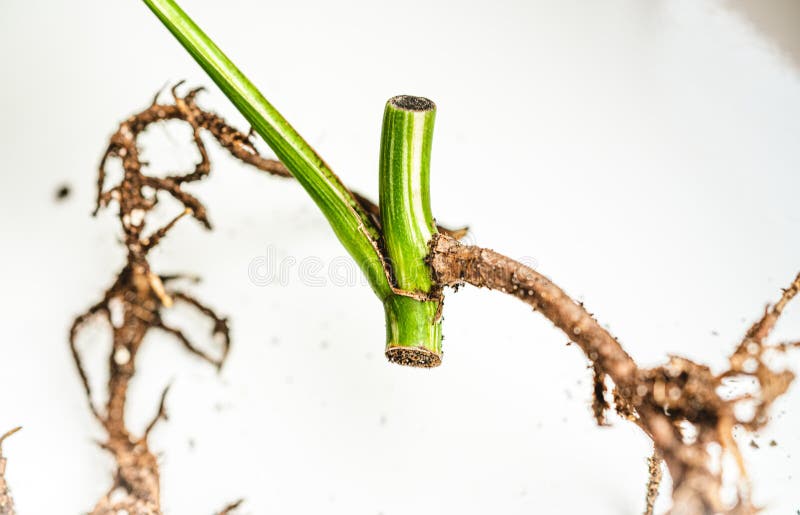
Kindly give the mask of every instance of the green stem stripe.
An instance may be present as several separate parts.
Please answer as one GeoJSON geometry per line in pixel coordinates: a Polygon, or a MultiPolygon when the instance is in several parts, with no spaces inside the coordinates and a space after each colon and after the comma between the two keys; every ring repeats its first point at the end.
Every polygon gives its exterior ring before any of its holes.
{"type": "Polygon", "coordinates": [[[144,0],[145,4],[149,7],[220,88],[291,172],[308,193],[326,217],[338,238],[363,271],[376,294],[384,301],[391,293],[391,286],[386,276],[382,259],[376,244],[380,236],[379,231],[343,184],[322,159],[245,76],[173,0],[144,0]]]}

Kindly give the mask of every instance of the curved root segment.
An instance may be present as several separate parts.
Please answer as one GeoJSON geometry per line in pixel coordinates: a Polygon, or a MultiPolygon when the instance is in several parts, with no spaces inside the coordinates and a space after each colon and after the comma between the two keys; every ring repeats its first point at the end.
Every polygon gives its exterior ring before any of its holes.
{"type": "MultiPolygon", "coordinates": [[[[729,370],[715,376],[708,367],[684,358],[672,357],[665,365],[650,369],[639,368],[617,340],[596,321],[581,304],[573,300],[557,286],[536,271],[492,250],[461,244],[442,234],[434,239],[429,260],[440,286],[457,286],[465,283],[508,293],[527,303],[551,321],[582,349],[595,369],[595,416],[600,420],[604,408],[603,377],[607,375],[614,383],[614,407],[621,416],[637,424],[653,440],[657,456],[664,460],[673,482],[673,514],[717,513],[754,514],[758,511],[750,502],[748,480],[741,454],[732,433],[735,425],[754,432],[766,426],[768,410],[776,398],[785,393],[795,375],[788,370],[774,371],[764,363],[765,352],[783,352],[793,345],[769,345],[764,342],[787,304],[800,290],[800,274],[783,294],[777,303],[767,309],[762,318],[754,324],[731,356],[729,370]],[[736,504],[728,507],[721,501],[722,472],[719,458],[712,458],[708,448],[714,442],[738,464],[739,488],[736,504]],[[754,378],[760,387],[757,394],[726,399],[718,393],[725,380],[732,377],[754,378]],[[751,419],[739,419],[734,412],[735,405],[743,401],[756,402],[756,415],[751,419]]],[[[660,477],[660,469],[654,457],[651,462],[647,499],[648,510],[652,510],[660,477]]]]}

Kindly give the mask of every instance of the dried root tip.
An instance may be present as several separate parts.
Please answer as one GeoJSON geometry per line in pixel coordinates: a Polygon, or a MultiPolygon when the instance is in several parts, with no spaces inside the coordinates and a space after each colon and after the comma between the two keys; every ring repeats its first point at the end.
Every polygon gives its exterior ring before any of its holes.
{"type": "Polygon", "coordinates": [[[6,460],[2,454],[2,444],[4,440],[21,429],[20,427],[17,427],[0,436],[0,515],[15,515],[14,503],[5,480],[5,472],[6,460]]]}
{"type": "Polygon", "coordinates": [[[215,515],[232,515],[243,503],[245,499],[240,499],[236,501],[229,504],[215,515]]]}
{"type": "Polygon", "coordinates": [[[652,456],[648,458],[648,475],[649,477],[646,492],[646,505],[644,515],[653,515],[656,500],[659,492],[659,488],[662,478],[662,460],[657,450],[654,450],[652,456]]]}
{"type": "Polygon", "coordinates": [[[457,240],[463,239],[469,232],[469,227],[467,226],[451,229],[438,225],[437,226],[438,231],[448,236],[457,240]]]}
{"type": "Polygon", "coordinates": [[[22,429],[22,427],[21,426],[12,429],[8,431],[1,436],[0,437],[0,449],[2,449],[2,443],[9,437],[22,429]]]}
{"type": "Polygon", "coordinates": [[[441,363],[441,356],[427,349],[420,347],[393,347],[386,350],[385,355],[390,362],[405,366],[424,368],[433,368],[438,367],[441,363]]]}
{"type": "Polygon", "coordinates": [[[593,387],[593,393],[592,408],[595,419],[598,426],[607,426],[606,413],[610,407],[608,402],[606,399],[606,385],[605,383],[606,375],[595,366],[594,368],[593,387]]]}

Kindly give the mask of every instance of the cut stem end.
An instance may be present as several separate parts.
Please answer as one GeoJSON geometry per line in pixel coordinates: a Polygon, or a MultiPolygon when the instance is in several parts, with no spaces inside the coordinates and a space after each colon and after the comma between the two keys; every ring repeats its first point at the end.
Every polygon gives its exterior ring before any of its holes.
{"type": "Polygon", "coordinates": [[[394,347],[386,350],[385,354],[387,359],[391,362],[404,366],[408,366],[420,368],[433,368],[438,367],[441,363],[441,355],[430,351],[421,347],[394,347]]]}
{"type": "Polygon", "coordinates": [[[407,95],[400,95],[390,98],[388,102],[392,107],[402,110],[407,111],[422,112],[435,111],[436,107],[434,102],[429,99],[422,97],[407,95]]]}

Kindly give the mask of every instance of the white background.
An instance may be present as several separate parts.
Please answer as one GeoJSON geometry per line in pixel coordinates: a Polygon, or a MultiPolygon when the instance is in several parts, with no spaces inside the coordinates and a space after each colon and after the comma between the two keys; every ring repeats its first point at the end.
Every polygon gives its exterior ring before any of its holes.
{"type": "MultiPolygon", "coordinates": [[[[439,106],[433,154],[432,208],[441,223],[471,225],[471,241],[532,262],[607,323],[641,365],[659,364],[674,352],[720,367],[747,327],[800,269],[798,193],[800,189],[800,81],[797,1],[786,0],[759,14],[723,0],[423,2],[225,1],[185,0],[181,3],[352,187],[376,198],[379,128],[384,100],[398,93],[425,95],[439,106]]],[[[383,359],[383,310],[367,287],[312,287],[293,270],[286,285],[256,286],[248,279],[248,264],[274,247],[278,257],[333,259],[345,254],[321,215],[296,183],[267,177],[239,165],[214,146],[212,177],[188,188],[205,202],[216,227],[212,234],[185,219],[153,256],[157,272],[191,272],[204,277],[192,292],[231,319],[235,347],[220,377],[165,336],[147,337],[131,394],[131,425],[138,431],[152,414],[162,387],[171,380],[170,419],[153,433],[152,448],[162,454],[164,508],[170,514],[210,513],[239,496],[247,499],[242,513],[384,515],[577,513],[636,514],[642,510],[649,443],[632,425],[615,419],[611,428],[596,428],[589,410],[590,384],[585,358],[551,324],[511,298],[468,288],[447,296],[445,358],[441,368],[424,371],[391,366],[383,359]]],[[[8,475],[21,515],[86,512],[109,485],[113,462],[92,441],[103,436],[88,411],[68,350],[66,333],[73,317],[98,300],[124,262],[113,209],[91,219],[97,160],[118,121],[143,107],[166,80],[212,86],[200,102],[245,129],[242,119],[153,16],[137,1],[30,2],[5,0],[0,5],[0,38],[3,72],[0,88],[0,264],[0,431],[21,424],[25,430],[7,441],[8,475]],[[67,202],[55,203],[54,190],[66,182],[74,190],[67,202]]],[[[800,390],[794,388],[775,408],[772,429],[756,436],[757,451],[741,438],[760,501],[772,515],[799,510],[800,390]]],[[[184,127],[170,125],[152,129],[142,144],[155,169],[189,170],[196,159],[184,127]]],[[[80,338],[96,385],[103,384],[108,328],[95,323],[80,338]]],[[[800,306],[793,305],[778,328],[775,340],[800,338],[800,306]]],[[[206,327],[190,313],[174,313],[175,323],[198,335],[206,327]]],[[[162,221],[178,208],[165,202],[162,221]]]]}

